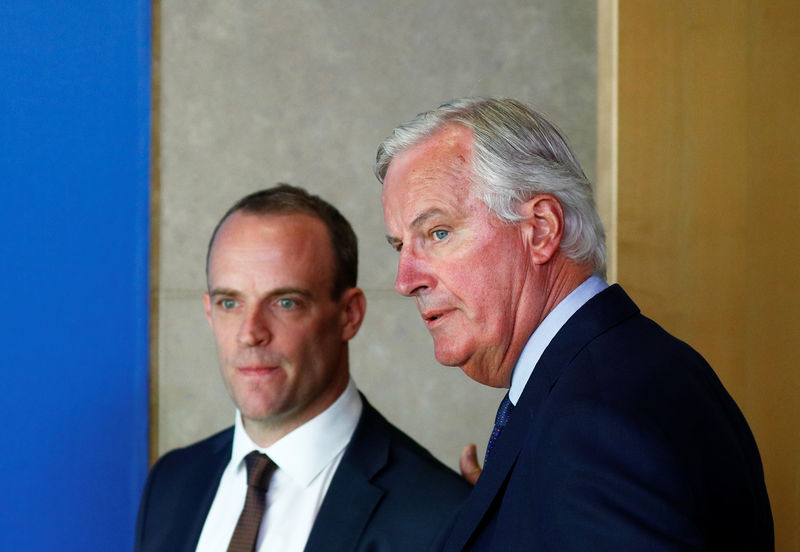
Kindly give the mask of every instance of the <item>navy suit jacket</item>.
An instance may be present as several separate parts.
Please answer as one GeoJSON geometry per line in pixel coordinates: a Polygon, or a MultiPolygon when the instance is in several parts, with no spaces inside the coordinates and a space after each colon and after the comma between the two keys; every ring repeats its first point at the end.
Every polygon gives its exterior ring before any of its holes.
{"type": "Polygon", "coordinates": [[[477,483],[459,515],[444,549],[448,552],[465,550],[520,551],[671,551],[676,550],[757,551],[774,549],[772,520],[758,449],[745,419],[708,364],[695,351],[640,314],[638,308],[617,284],[596,295],[572,316],[548,346],[534,370],[477,483]]]}
{"type": "MultiPolygon", "coordinates": [[[[439,549],[459,507],[469,492],[470,485],[385,419],[362,396],[364,408],[355,432],[335,473],[307,541],[305,551],[401,551],[439,549]]],[[[136,552],[184,552],[194,551],[223,472],[230,459],[234,429],[230,428],[201,442],[166,454],[152,467],[143,493],[136,529],[136,552]]]]}

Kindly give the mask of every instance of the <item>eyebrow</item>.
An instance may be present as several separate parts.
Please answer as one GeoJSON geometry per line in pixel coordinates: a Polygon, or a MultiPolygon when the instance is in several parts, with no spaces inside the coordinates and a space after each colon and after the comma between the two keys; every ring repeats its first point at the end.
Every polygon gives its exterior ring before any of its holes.
{"type": "Polygon", "coordinates": [[[226,296],[237,297],[242,294],[237,291],[229,288],[217,287],[209,290],[209,296],[213,297],[218,296],[226,296]]]}
{"type": "Polygon", "coordinates": [[[445,215],[444,211],[438,208],[432,208],[422,212],[413,219],[409,226],[412,230],[421,226],[430,219],[436,216],[445,215]]]}
{"type": "MultiPolygon", "coordinates": [[[[313,295],[311,291],[306,289],[289,286],[278,288],[268,293],[266,297],[271,298],[283,295],[297,295],[308,298],[312,297],[313,295]]],[[[212,297],[221,296],[240,297],[242,293],[234,289],[219,287],[212,290],[208,293],[212,297]]]]}
{"type": "MultiPolygon", "coordinates": [[[[409,226],[410,229],[416,229],[425,224],[428,220],[437,216],[444,215],[445,213],[442,209],[436,208],[432,208],[424,211],[417,215],[412,221],[409,226]]],[[[396,249],[403,243],[401,239],[390,235],[386,235],[386,239],[391,246],[396,249]]]]}
{"type": "Polygon", "coordinates": [[[271,298],[283,295],[297,295],[301,296],[305,298],[310,298],[314,296],[311,291],[306,289],[289,286],[281,288],[278,288],[270,292],[267,297],[271,298]]]}

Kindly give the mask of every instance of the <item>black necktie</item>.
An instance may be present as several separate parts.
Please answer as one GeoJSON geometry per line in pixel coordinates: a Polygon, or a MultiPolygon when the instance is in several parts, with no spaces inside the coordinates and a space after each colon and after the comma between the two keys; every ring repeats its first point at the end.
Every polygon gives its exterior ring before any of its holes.
{"type": "Polygon", "coordinates": [[[486,451],[484,462],[484,469],[489,458],[491,450],[496,440],[509,420],[514,407],[509,398],[509,394],[506,394],[503,399],[497,411],[494,427],[489,440],[486,451]]]}
{"type": "Polygon", "coordinates": [[[266,499],[265,495],[269,485],[270,479],[277,467],[268,456],[253,450],[245,458],[248,485],[245,503],[228,548],[228,552],[254,552],[260,526],[264,514],[266,499]]]}

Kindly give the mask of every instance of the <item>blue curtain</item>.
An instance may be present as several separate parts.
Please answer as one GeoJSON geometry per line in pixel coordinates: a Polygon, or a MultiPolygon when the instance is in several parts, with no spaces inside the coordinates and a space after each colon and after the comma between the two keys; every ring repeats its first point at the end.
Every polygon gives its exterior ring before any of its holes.
{"type": "Polygon", "coordinates": [[[147,469],[148,409],[148,271],[151,2],[147,1],[71,1],[3,0],[0,6],[0,304],[0,550],[40,551],[48,550],[115,551],[131,549],[136,508],[147,469]]]}

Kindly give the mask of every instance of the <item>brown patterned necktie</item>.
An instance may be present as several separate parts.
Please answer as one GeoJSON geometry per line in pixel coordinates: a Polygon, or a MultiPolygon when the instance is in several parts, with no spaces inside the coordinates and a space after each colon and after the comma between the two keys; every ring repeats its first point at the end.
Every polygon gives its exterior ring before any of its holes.
{"type": "Polygon", "coordinates": [[[254,552],[257,540],[258,533],[265,509],[266,499],[265,495],[269,485],[270,479],[277,467],[269,457],[256,451],[252,451],[245,457],[248,485],[245,503],[228,548],[228,552],[254,552]]]}

